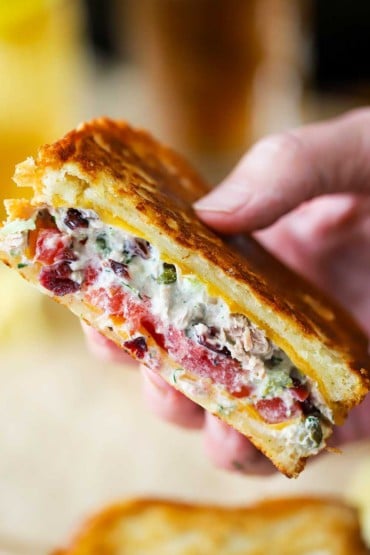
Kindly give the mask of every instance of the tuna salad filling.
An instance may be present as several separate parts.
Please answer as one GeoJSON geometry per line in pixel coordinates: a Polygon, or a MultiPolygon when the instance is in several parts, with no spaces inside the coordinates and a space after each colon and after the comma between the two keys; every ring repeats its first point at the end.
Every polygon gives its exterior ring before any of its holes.
{"type": "Polygon", "coordinates": [[[198,377],[204,389],[211,383],[220,389],[219,413],[234,410],[233,400],[253,408],[266,423],[277,424],[293,419],[299,422],[292,438],[290,431],[286,431],[286,442],[299,440],[305,455],[320,450],[329,432],[332,415],[315,384],[298,370],[284,352],[265,336],[265,332],[254,324],[244,315],[232,313],[223,299],[210,295],[205,284],[162,258],[157,250],[146,240],[129,234],[119,228],[103,223],[94,211],[74,208],[44,208],[36,211],[32,219],[12,221],[1,230],[1,247],[20,260],[19,268],[40,263],[39,283],[55,296],[73,295],[96,309],[100,319],[101,329],[122,326],[131,338],[121,345],[134,356],[155,370],[159,367],[160,356],[158,347],[164,349],[179,366],[172,374],[173,385],[179,385],[188,372],[198,377]],[[148,336],[155,340],[155,347],[148,345],[148,336]]]}

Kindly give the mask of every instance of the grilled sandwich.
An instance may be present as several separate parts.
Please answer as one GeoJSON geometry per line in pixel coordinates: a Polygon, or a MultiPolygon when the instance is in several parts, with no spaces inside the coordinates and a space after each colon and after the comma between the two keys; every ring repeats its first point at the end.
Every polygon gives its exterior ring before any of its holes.
{"type": "Polygon", "coordinates": [[[149,500],[133,500],[109,508],[94,517],[84,525],[69,548],[54,555],[168,555],[326,555],[364,555],[369,553],[362,540],[357,516],[354,510],[334,499],[293,498],[265,501],[247,508],[225,508],[189,505],[167,501],[149,500]]]}
{"type": "Polygon", "coordinates": [[[128,124],[103,118],[82,125],[54,144],[42,147],[35,159],[30,158],[16,167],[15,180],[18,186],[32,188],[32,200],[7,200],[8,220],[0,231],[0,257],[42,291],[68,307],[78,316],[161,376],[182,393],[244,434],[287,476],[296,476],[302,469],[307,458],[323,450],[334,426],[343,422],[349,410],[361,401],[369,389],[367,339],[349,315],[277,260],[249,236],[236,238],[239,249],[217,236],[196,217],[191,205],[209,190],[209,186],[182,158],[143,131],[131,128],[128,124]]]}

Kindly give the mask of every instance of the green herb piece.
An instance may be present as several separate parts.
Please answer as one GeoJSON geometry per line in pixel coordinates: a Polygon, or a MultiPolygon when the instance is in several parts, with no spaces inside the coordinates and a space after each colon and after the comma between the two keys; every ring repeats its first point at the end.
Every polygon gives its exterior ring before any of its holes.
{"type": "Polygon", "coordinates": [[[235,409],[235,406],[232,404],[227,406],[220,404],[218,404],[217,407],[217,413],[221,415],[227,416],[231,414],[235,409]]]}
{"type": "Polygon", "coordinates": [[[132,253],[126,250],[123,250],[122,254],[123,256],[123,263],[126,264],[130,264],[131,260],[132,262],[133,257],[132,253]]]}
{"type": "Polygon", "coordinates": [[[18,269],[21,269],[28,266],[28,264],[24,263],[18,263],[17,266],[18,269]]]}
{"type": "Polygon", "coordinates": [[[174,385],[176,385],[177,384],[177,380],[179,376],[183,373],[183,369],[182,368],[179,368],[175,369],[172,375],[172,380],[174,385]]]}
{"type": "Polygon", "coordinates": [[[111,251],[110,247],[108,246],[107,241],[105,235],[98,235],[96,239],[96,244],[99,250],[104,254],[109,254],[111,251]]]}
{"type": "Polygon", "coordinates": [[[163,271],[161,275],[157,278],[157,283],[161,284],[165,284],[167,285],[176,282],[177,278],[176,269],[174,265],[172,264],[164,263],[163,266],[163,271]]]}
{"type": "Polygon", "coordinates": [[[283,389],[289,388],[293,387],[293,381],[291,377],[285,371],[281,370],[276,370],[272,371],[267,371],[267,381],[264,389],[262,393],[264,397],[267,396],[274,395],[283,389]]]}
{"type": "Polygon", "coordinates": [[[270,359],[266,360],[265,363],[268,368],[273,368],[279,365],[283,360],[283,359],[281,356],[273,355],[270,359]]]}
{"type": "Polygon", "coordinates": [[[320,419],[315,416],[308,416],[305,421],[305,427],[308,433],[308,437],[317,447],[322,442],[323,436],[320,419]]]}

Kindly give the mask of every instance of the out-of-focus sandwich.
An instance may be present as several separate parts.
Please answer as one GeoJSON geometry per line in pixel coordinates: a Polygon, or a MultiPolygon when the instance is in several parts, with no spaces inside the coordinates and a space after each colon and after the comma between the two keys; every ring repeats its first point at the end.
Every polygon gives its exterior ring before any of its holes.
{"type": "Polygon", "coordinates": [[[40,289],[68,307],[76,314],[156,372],[176,388],[247,436],[286,475],[295,476],[302,470],[305,460],[323,449],[335,423],[341,423],[350,409],[361,401],[369,389],[367,340],[350,317],[264,250],[251,238],[243,238],[244,257],[200,223],[192,208],[192,203],[208,191],[208,187],[183,159],[144,132],[133,129],[123,122],[99,119],[79,127],[54,144],[41,148],[35,161],[32,157],[17,166],[15,177],[16,184],[34,189],[33,200],[7,200],[8,221],[0,231],[0,253],[3,260],[40,289]]]}
{"type": "Polygon", "coordinates": [[[269,500],[248,508],[229,509],[204,506],[198,506],[155,500],[134,500],[106,509],[84,525],[71,546],[55,555],[136,555],[140,554],[151,555],[267,555],[364,555],[369,553],[362,540],[357,516],[354,510],[336,500],[307,498],[269,500]]]}

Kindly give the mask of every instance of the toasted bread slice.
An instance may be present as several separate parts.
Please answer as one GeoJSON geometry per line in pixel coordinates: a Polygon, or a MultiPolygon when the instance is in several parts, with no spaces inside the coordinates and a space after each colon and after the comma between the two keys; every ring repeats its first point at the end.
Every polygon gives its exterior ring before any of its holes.
{"type": "Polygon", "coordinates": [[[248,508],[234,508],[228,509],[209,506],[199,506],[153,500],[134,500],[106,509],[84,525],[71,546],[55,555],[196,555],[296,555],[364,555],[369,553],[362,540],[356,512],[339,501],[313,498],[293,498],[266,501],[248,508]]]}
{"type": "MultiPolygon", "coordinates": [[[[0,233],[0,253],[3,260],[36,286],[70,308],[73,312],[158,372],[171,384],[206,409],[214,413],[245,435],[288,476],[295,476],[303,469],[306,458],[324,448],[334,423],[341,423],[350,409],[361,401],[369,388],[367,340],[350,316],[268,253],[251,238],[242,237],[243,256],[222,240],[197,219],[191,204],[209,190],[208,186],[183,159],[143,131],[133,129],[125,123],[102,118],[81,126],[54,144],[41,148],[36,159],[30,158],[16,168],[15,181],[20,186],[34,188],[33,201],[12,200],[7,202],[8,222],[0,233]],[[124,301],[132,307],[116,312],[112,291],[124,287],[117,283],[97,299],[86,293],[88,279],[84,276],[78,286],[64,274],[73,263],[71,251],[56,274],[55,265],[44,252],[40,254],[40,231],[57,218],[64,235],[75,233],[78,221],[65,223],[70,210],[83,226],[99,228],[112,235],[125,234],[126,241],[146,241],[165,270],[161,276],[151,274],[152,282],[165,288],[150,292],[129,287],[137,297],[124,301]],[[179,330],[172,321],[165,330],[161,317],[171,309],[167,306],[147,325],[150,314],[143,315],[144,305],[150,296],[151,312],[155,301],[171,294],[172,282],[177,277],[178,286],[194,278],[196,282],[193,298],[200,294],[202,307],[216,306],[236,323],[235,314],[244,322],[243,341],[259,338],[271,354],[264,355],[262,372],[264,379],[271,374],[266,365],[283,360],[299,374],[298,389],[285,367],[277,390],[264,389],[258,402],[251,402],[250,388],[239,385],[249,375],[258,380],[249,367],[245,373],[230,354],[233,338],[222,347],[213,336],[217,327],[208,325],[209,344],[193,329],[179,330]],[[174,332],[181,332],[182,348],[176,351],[174,332]],[[45,267],[54,268],[52,275],[40,283],[45,267]],[[40,213],[49,210],[46,225],[40,213]],[[279,395],[289,397],[288,409],[279,395]],[[208,373],[201,368],[208,363],[208,373]]],[[[98,271],[113,263],[107,255],[98,271]]],[[[182,292],[177,288],[173,295],[173,303],[182,292]]],[[[254,354],[250,359],[260,364],[260,357],[254,354]]],[[[120,269],[121,279],[128,266],[120,269]]],[[[82,256],[88,260],[87,249],[82,256]]]]}

